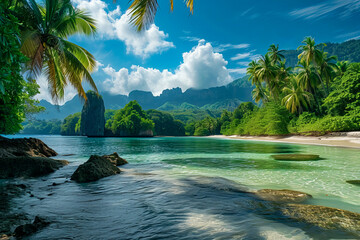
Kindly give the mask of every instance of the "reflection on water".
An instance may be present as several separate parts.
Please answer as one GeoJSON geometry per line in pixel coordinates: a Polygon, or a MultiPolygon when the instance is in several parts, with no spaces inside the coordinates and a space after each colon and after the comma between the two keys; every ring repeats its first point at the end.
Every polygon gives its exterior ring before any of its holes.
{"type": "Polygon", "coordinates": [[[277,205],[260,200],[247,192],[257,189],[270,187],[279,189],[286,188],[308,192],[314,196],[313,203],[341,208],[359,212],[359,187],[345,183],[345,180],[359,178],[358,150],[273,143],[257,143],[244,141],[197,138],[165,138],[137,139],[66,137],[43,136],[43,140],[60,154],[59,158],[68,160],[72,163],[51,175],[37,179],[25,180],[35,197],[31,198],[27,195],[15,199],[14,206],[30,216],[39,215],[47,218],[53,223],[30,238],[33,239],[331,239],[355,239],[356,236],[340,231],[324,231],[310,225],[291,220],[276,211],[277,205]],[[71,175],[79,164],[84,161],[92,154],[108,154],[115,151],[131,163],[123,167],[124,173],[91,183],[79,184],[72,182],[64,183],[71,175]],[[271,159],[270,155],[278,153],[317,153],[327,160],[312,162],[279,162],[271,159]],[[61,156],[61,154],[76,154],[72,156],[61,156]],[[53,182],[64,184],[52,186],[53,182]]]}

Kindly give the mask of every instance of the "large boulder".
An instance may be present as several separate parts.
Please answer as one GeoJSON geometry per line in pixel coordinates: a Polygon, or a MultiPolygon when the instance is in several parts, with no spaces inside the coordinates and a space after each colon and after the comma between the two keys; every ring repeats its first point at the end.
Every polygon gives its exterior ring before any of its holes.
{"type": "Polygon", "coordinates": [[[79,166],[71,177],[71,179],[79,183],[90,182],[98,180],[102,178],[117,174],[121,172],[119,168],[114,165],[109,159],[96,155],[92,155],[87,162],[84,163],[79,166]]]}
{"type": "Polygon", "coordinates": [[[50,158],[44,157],[29,157],[21,156],[19,157],[4,157],[0,158],[0,179],[12,178],[17,177],[36,177],[44,175],[51,173],[60,168],[68,164],[68,162],[64,160],[55,160],[50,158]]]}
{"type": "Polygon", "coordinates": [[[103,155],[102,157],[107,159],[113,164],[116,166],[120,166],[128,163],[127,160],[126,160],[122,158],[115,152],[113,154],[107,155],[103,155]]]}
{"type": "Polygon", "coordinates": [[[3,157],[29,156],[34,157],[47,157],[56,156],[57,154],[54,150],[47,146],[45,143],[38,139],[34,138],[23,138],[11,139],[3,137],[0,136],[0,158],[3,157]]]}
{"type": "Polygon", "coordinates": [[[19,226],[15,229],[14,234],[16,238],[22,238],[30,235],[36,232],[50,224],[50,223],[41,218],[37,216],[36,216],[33,222],[28,224],[26,224],[19,226]]]}
{"type": "Polygon", "coordinates": [[[283,190],[266,189],[262,189],[255,192],[255,195],[261,199],[268,201],[278,202],[280,203],[287,202],[291,202],[298,203],[303,202],[311,198],[312,198],[312,196],[306,193],[297,191],[283,189],[283,190]]]}
{"type": "Polygon", "coordinates": [[[105,115],[104,117],[105,109],[104,102],[101,96],[93,91],[86,92],[87,100],[84,105],[82,110],[81,117],[81,125],[80,127],[81,135],[86,136],[93,137],[104,136],[105,124],[105,115]]]}

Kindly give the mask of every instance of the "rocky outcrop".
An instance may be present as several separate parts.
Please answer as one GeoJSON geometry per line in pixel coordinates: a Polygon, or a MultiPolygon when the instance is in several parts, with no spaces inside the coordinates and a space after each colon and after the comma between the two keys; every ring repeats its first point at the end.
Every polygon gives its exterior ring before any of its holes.
{"type": "Polygon", "coordinates": [[[350,184],[351,184],[355,185],[360,186],[360,180],[347,180],[346,182],[350,184]]]}
{"type": "Polygon", "coordinates": [[[42,157],[5,157],[0,159],[0,179],[12,178],[19,177],[36,177],[44,175],[51,173],[64,166],[68,164],[68,162],[64,160],[55,160],[50,158],[42,157]]]}
{"type": "Polygon", "coordinates": [[[262,189],[262,190],[257,191],[256,190],[255,195],[261,199],[268,201],[271,201],[281,203],[287,202],[288,203],[298,203],[303,202],[311,198],[312,198],[312,196],[306,193],[297,191],[283,189],[283,190],[266,189],[262,189]]]}
{"type": "Polygon", "coordinates": [[[55,160],[47,157],[56,156],[57,153],[40,140],[33,138],[27,138],[11,139],[0,137],[0,179],[19,177],[37,177],[51,173],[68,163],[67,161],[61,160],[55,160]]]}
{"type": "Polygon", "coordinates": [[[115,151],[113,154],[107,155],[103,155],[102,157],[107,159],[113,164],[116,166],[120,166],[128,163],[125,159],[121,158],[115,151]]]}
{"type": "Polygon", "coordinates": [[[21,138],[13,139],[5,138],[0,136],[0,157],[15,157],[19,156],[42,157],[47,157],[56,156],[57,154],[54,150],[47,146],[45,143],[38,139],[34,138],[21,138]]]}
{"type": "Polygon", "coordinates": [[[277,155],[272,155],[271,157],[276,160],[289,161],[305,161],[320,160],[320,156],[319,155],[307,154],[281,154],[277,155]]]}
{"type": "Polygon", "coordinates": [[[92,155],[89,159],[88,161],[83,164],[80,165],[71,177],[71,179],[79,183],[90,182],[98,180],[102,178],[121,173],[120,169],[115,166],[108,158],[95,155],[92,155]]]}
{"type": "Polygon", "coordinates": [[[295,220],[307,223],[326,229],[334,229],[341,230],[353,233],[360,237],[360,214],[344,210],[322,206],[312,205],[299,204],[291,203],[292,204],[287,204],[280,210],[284,215],[295,220]]]}
{"type": "Polygon", "coordinates": [[[105,124],[105,119],[104,115],[105,111],[104,102],[101,96],[93,91],[86,92],[87,100],[84,105],[82,110],[81,117],[81,128],[80,126],[81,135],[91,137],[104,136],[105,124]]]}
{"type": "Polygon", "coordinates": [[[17,227],[14,232],[14,234],[16,238],[20,238],[28,236],[36,232],[50,224],[50,223],[41,218],[37,216],[36,216],[33,222],[29,224],[25,224],[17,227]]]}

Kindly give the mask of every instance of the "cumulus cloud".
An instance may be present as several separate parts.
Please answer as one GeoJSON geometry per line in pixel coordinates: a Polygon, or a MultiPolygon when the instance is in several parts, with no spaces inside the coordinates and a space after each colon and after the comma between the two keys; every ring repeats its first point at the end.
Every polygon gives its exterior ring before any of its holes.
{"type": "Polygon", "coordinates": [[[107,4],[103,1],[99,0],[73,0],[77,7],[90,13],[90,15],[97,21],[97,36],[102,39],[118,39],[124,42],[126,46],[127,52],[145,58],[149,57],[151,54],[160,53],[174,47],[173,43],[166,40],[169,36],[165,32],[160,30],[154,23],[146,30],[139,32],[129,23],[129,11],[122,13],[119,6],[113,11],[108,10],[107,4]]]}
{"type": "Polygon", "coordinates": [[[109,66],[102,69],[109,76],[103,83],[103,88],[108,91],[114,94],[127,94],[134,89],[138,90],[151,91],[154,95],[158,95],[165,89],[176,87],[180,87],[184,91],[189,88],[206,88],[224,85],[232,81],[232,79],[226,66],[228,62],[224,59],[222,54],[214,52],[214,50],[211,44],[201,40],[191,51],[183,53],[183,61],[177,69],[173,72],[166,70],[160,70],[152,68],[146,68],[139,66],[133,66],[129,69],[123,68],[117,71],[113,68],[109,66]]]}

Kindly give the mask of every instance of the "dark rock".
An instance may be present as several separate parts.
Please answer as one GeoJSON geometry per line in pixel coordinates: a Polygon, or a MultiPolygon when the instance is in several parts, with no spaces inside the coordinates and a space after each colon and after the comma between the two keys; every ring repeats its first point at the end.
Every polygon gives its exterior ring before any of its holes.
{"type": "Polygon", "coordinates": [[[86,92],[87,100],[84,105],[82,110],[81,117],[81,135],[86,136],[94,137],[99,136],[104,136],[105,124],[105,119],[104,115],[105,111],[104,101],[103,101],[102,97],[93,91],[86,92]]]}
{"type": "Polygon", "coordinates": [[[284,190],[265,189],[261,189],[263,190],[256,191],[255,194],[258,197],[264,200],[278,202],[291,202],[298,203],[303,202],[313,197],[311,195],[302,192],[289,190],[283,189],[284,190]]]}
{"type": "Polygon", "coordinates": [[[21,225],[15,229],[14,234],[17,238],[28,236],[34,233],[50,224],[50,223],[41,218],[37,216],[36,216],[33,222],[34,223],[21,225]]]}
{"type": "Polygon", "coordinates": [[[129,163],[126,160],[120,157],[119,156],[115,151],[113,154],[107,155],[103,155],[102,157],[107,159],[112,163],[117,166],[119,166],[129,163]]]}
{"type": "Polygon", "coordinates": [[[75,181],[80,183],[85,182],[90,182],[98,180],[105,177],[117,174],[121,172],[119,168],[118,168],[106,158],[100,156],[94,155],[92,155],[89,159],[88,161],[83,164],[80,165],[71,177],[71,179],[75,181]]]}
{"type": "Polygon", "coordinates": [[[293,203],[289,203],[284,206],[281,211],[285,216],[289,217],[298,221],[307,223],[326,229],[332,229],[341,230],[353,233],[360,237],[360,214],[344,210],[322,206],[312,205],[297,204],[293,203]]]}
{"type": "Polygon", "coordinates": [[[351,184],[355,185],[360,186],[360,180],[347,180],[346,182],[350,184],[351,184]]]}
{"type": "Polygon", "coordinates": [[[0,157],[14,157],[19,156],[42,157],[47,157],[56,156],[57,154],[54,150],[47,146],[45,143],[38,139],[34,138],[24,138],[10,139],[2,137],[0,137],[0,157]]]}
{"type": "Polygon", "coordinates": [[[37,157],[21,156],[19,157],[6,157],[0,158],[0,179],[8,178],[21,177],[36,177],[44,175],[51,173],[60,168],[68,164],[68,162],[64,160],[55,160],[50,158],[44,157],[37,157]]]}
{"type": "Polygon", "coordinates": [[[272,155],[271,157],[275,159],[275,160],[292,161],[305,161],[320,160],[320,159],[319,155],[307,154],[280,154],[278,155],[272,155]]]}

